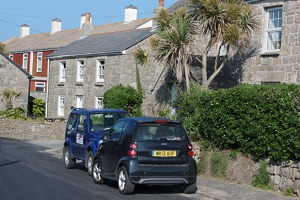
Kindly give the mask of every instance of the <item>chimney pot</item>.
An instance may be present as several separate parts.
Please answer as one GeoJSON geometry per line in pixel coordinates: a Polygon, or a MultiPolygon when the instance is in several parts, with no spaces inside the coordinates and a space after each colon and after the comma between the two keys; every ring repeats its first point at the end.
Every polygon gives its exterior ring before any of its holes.
{"type": "Polygon", "coordinates": [[[80,29],[81,29],[83,24],[86,23],[92,23],[92,15],[90,13],[86,13],[81,15],[80,25],[80,29]]]}
{"type": "Polygon", "coordinates": [[[157,7],[164,7],[164,0],[159,0],[159,6],[157,7]]]}
{"type": "Polygon", "coordinates": [[[132,21],[137,20],[137,7],[132,5],[128,5],[130,6],[126,6],[125,10],[125,14],[124,23],[128,23],[132,21]]]}
{"type": "Polygon", "coordinates": [[[51,34],[53,34],[57,32],[61,31],[61,20],[57,18],[55,18],[52,20],[51,27],[51,34]]]}
{"type": "Polygon", "coordinates": [[[30,31],[30,26],[26,24],[22,24],[24,25],[21,25],[20,30],[21,28],[20,33],[20,38],[24,38],[24,37],[29,35],[30,31]]]}

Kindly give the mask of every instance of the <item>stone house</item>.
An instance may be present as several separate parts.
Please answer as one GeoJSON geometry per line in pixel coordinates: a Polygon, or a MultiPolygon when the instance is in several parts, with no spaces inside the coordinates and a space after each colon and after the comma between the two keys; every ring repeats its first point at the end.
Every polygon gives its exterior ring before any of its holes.
{"type": "MultiPolygon", "coordinates": [[[[136,64],[133,53],[136,49],[141,48],[151,51],[150,46],[150,38],[153,33],[150,28],[114,32],[88,36],[69,45],[48,56],[50,62],[49,67],[49,86],[47,100],[46,118],[66,118],[73,107],[98,108],[104,107],[102,102],[105,91],[118,84],[136,86],[136,64]]],[[[154,60],[148,62],[147,66],[138,66],[142,86],[144,91],[143,112],[144,115],[154,115],[156,110],[166,102],[171,97],[169,92],[172,87],[171,83],[160,77],[164,67],[154,60]]]]}
{"type": "MultiPolygon", "coordinates": [[[[252,47],[253,52],[246,57],[242,58],[238,55],[228,62],[227,65],[221,73],[216,77],[217,87],[228,87],[243,83],[257,84],[266,83],[291,83],[300,84],[300,24],[300,1],[292,0],[243,0],[250,5],[258,23],[258,29],[255,30],[249,40],[249,47],[252,47]]],[[[184,6],[189,9],[189,0],[179,0],[177,3],[170,7],[169,11],[173,11],[180,7],[184,6]]],[[[203,49],[206,42],[205,38],[199,37],[197,40],[198,49],[196,50],[201,56],[201,49],[203,49]]],[[[209,55],[212,57],[217,53],[212,51],[209,55]]]]}
{"type": "Polygon", "coordinates": [[[254,84],[278,82],[283,83],[291,83],[300,84],[300,2],[292,0],[279,0],[275,1],[269,0],[248,0],[258,20],[259,26],[258,30],[254,32],[251,40],[259,49],[258,54],[246,60],[244,64],[244,71],[242,75],[241,82],[254,84]]]}
{"type": "Polygon", "coordinates": [[[48,60],[45,58],[50,54],[82,37],[86,37],[87,35],[104,33],[116,31],[130,30],[139,27],[144,27],[151,26],[151,18],[137,19],[137,7],[129,5],[125,9],[124,22],[92,26],[92,17],[90,13],[82,14],[80,18],[80,27],[78,28],[67,30],[62,30],[62,23],[60,19],[56,18],[51,21],[51,31],[47,33],[35,34],[30,35],[30,26],[26,24],[21,25],[20,30],[20,38],[12,38],[3,42],[5,44],[7,52],[9,52],[9,57],[17,63],[21,68],[34,77],[31,82],[30,88],[31,96],[46,100],[48,67],[48,60]]]}
{"type": "MultiPolygon", "coordinates": [[[[5,54],[1,51],[0,52],[0,94],[2,93],[4,89],[12,90],[16,91],[18,95],[17,97],[13,99],[13,107],[22,107],[20,108],[28,109],[28,102],[30,93],[29,91],[29,87],[31,80],[33,77],[19,66],[17,63],[12,60],[5,54]]],[[[6,103],[3,98],[4,97],[0,96],[0,110],[4,110],[6,105],[5,106],[6,103]]]]}

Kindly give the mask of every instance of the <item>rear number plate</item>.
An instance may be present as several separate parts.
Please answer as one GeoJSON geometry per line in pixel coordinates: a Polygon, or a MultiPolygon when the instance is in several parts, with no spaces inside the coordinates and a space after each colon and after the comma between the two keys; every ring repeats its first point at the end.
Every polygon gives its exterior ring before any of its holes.
{"type": "Polygon", "coordinates": [[[152,151],[152,156],[155,157],[176,157],[176,151],[152,151]]]}

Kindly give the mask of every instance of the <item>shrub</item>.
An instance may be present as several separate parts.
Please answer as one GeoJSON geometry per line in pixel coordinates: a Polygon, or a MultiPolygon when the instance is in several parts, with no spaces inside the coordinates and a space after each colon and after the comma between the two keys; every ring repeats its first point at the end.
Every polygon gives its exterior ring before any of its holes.
{"type": "Polygon", "coordinates": [[[108,108],[117,108],[115,109],[121,108],[127,111],[130,115],[135,116],[139,116],[142,114],[141,109],[141,105],[143,101],[143,97],[141,93],[137,91],[132,87],[130,86],[126,86],[118,85],[113,87],[105,92],[103,102],[105,107],[108,108]]]}
{"type": "Polygon", "coordinates": [[[26,110],[20,107],[17,107],[9,110],[7,110],[3,113],[5,113],[4,116],[7,117],[17,119],[25,119],[25,120],[27,119],[26,114],[26,110]]]}
{"type": "Polygon", "coordinates": [[[261,188],[268,189],[270,187],[269,184],[270,180],[269,173],[267,171],[267,166],[266,162],[261,162],[257,173],[255,174],[254,179],[252,183],[253,186],[261,188]]]}
{"type": "Polygon", "coordinates": [[[38,98],[36,98],[33,100],[32,111],[33,115],[37,117],[43,117],[45,114],[45,103],[42,99],[38,98]]]}
{"type": "Polygon", "coordinates": [[[191,130],[194,138],[198,138],[219,149],[231,149],[240,151],[246,154],[251,154],[255,158],[263,158],[268,157],[274,160],[295,160],[300,159],[300,135],[298,130],[300,129],[300,86],[292,84],[256,85],[251,85],[244,84],[228,89],[203,91],[197,86],[192,87],[189,94],[180,93],[174,103],[177,110],[177,114],[178,120],[183,122],[187,130],[191,130]]]}

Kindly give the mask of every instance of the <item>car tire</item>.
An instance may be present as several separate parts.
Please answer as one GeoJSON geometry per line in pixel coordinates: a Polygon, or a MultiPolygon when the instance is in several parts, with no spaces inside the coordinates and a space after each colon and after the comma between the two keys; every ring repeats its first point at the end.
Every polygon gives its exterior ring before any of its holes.
{"type": "Polygon", "coordinates": [[[118,171],[118,185],[119,193],[122,194],[129,194],[133,193],[135,186],[129,179],[128,173],[125,167],[123,165],[118,171]]]}
{"type": "Polygon", "coordinates": [[[102,176],[102,171],[103,173],[102,168],[101,161],[98,159],[94,161],[93,164],[92,171],[92,175],[94,183],[99,184],[103,184],[104,182],[104,180],[102,176]]]}
{"type": "Polygon", "coordinates": [[[87,155],[87,162],[86,160],[87,164],[87,170],[89,175],[91,176],[93,172],[93,162],[94,156],[92,152],[93,151],[89,151],[87,155]]]}
{"type": "Polygon", "coordinates": [[[194,182],[194,183],[186,185],[180,185],[180,188],[183,193],[188,194],[194,194],[197,190],[196,182],[194,182]]]}
{"type": "Polygon", "coordinates": [[[65,146],[63,149],[63,157],[65,165],[66,168],[70,169],[75,167],[76,161],[76,160],[71,158],[70,151],[68,146],[65,146]]]}

